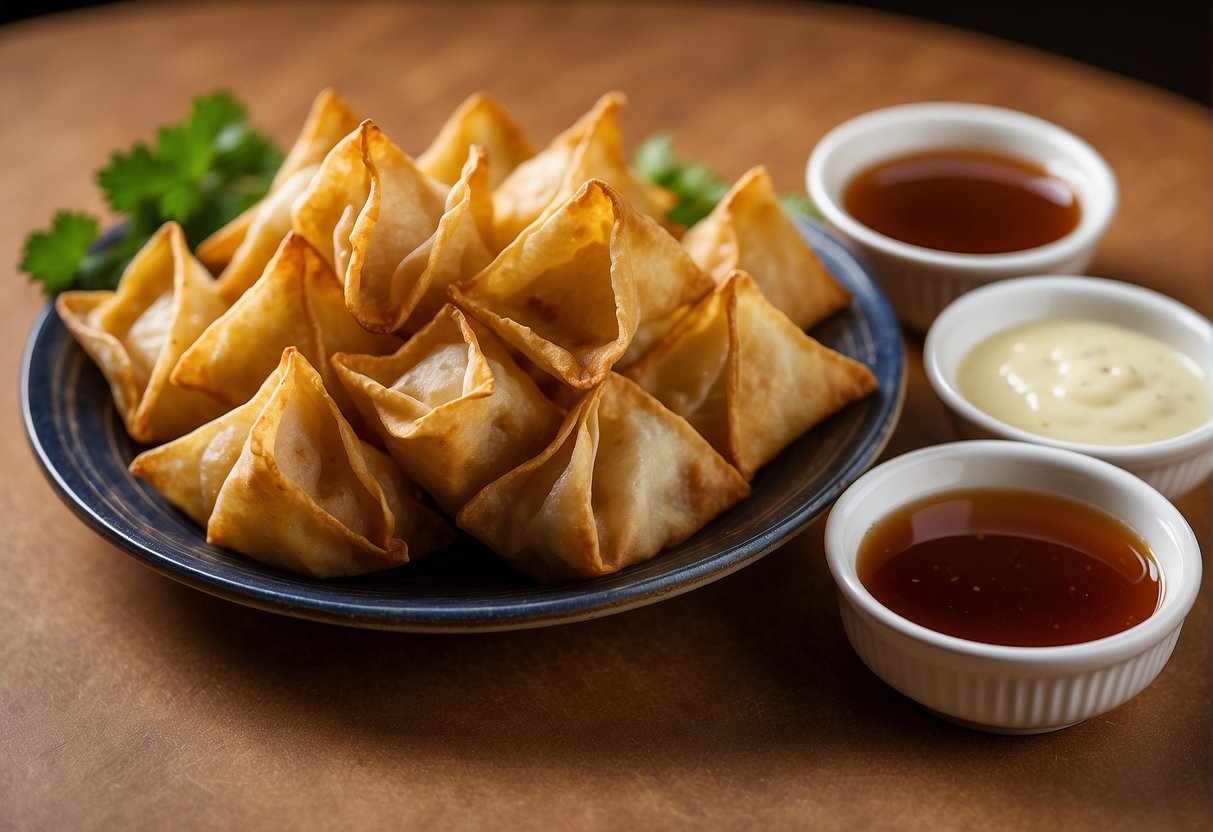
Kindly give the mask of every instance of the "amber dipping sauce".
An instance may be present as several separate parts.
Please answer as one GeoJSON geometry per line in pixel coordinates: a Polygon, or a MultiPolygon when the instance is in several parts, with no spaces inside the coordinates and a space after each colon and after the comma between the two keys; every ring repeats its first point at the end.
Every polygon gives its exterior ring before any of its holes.
{"type": "Polygon", "coordinates": [[[1159,571],[1146,543],[1118,519],[1075,501],[1034,492],[1005,489],[975,489],[939,495],[908,505],[876,525],[863,539],[857,561],[858,578],[879,602],[907,619],[941,633],[991,644],[1022,646],[1053,646],[1084,642],[1112,635],[1142,622],[1156,610],[1160,596],[1159,571]]]}
{"type": "Polygon", "coordinates": [[[1076,227],[1082,214],[1078,198],[1065,182],[1034,164],[1018,158],[989,152],[955,150],[905,155],[864,170],[847,185],[843,195],[843,206],[856,220],[882,234],[910,244],[943,251],[980,254],[1018,251],[1044,245],[1065,236],[1076,227]]]}

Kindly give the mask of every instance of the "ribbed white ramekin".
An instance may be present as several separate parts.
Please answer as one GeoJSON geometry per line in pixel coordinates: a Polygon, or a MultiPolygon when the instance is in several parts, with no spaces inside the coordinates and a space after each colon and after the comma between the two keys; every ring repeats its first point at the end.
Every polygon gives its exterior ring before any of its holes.
{"type": "Polygon", "coordinates": [[[1048,318],[1078,318],[1124,327],[1161,341],[1189,358],[1208,381],[1213,379],[1213,324],[1193,310],[1166,295],[1132,284],[1100,278],[1049,275],[1010,279],[979,288],[954,301],[937,318],[926,335],[923,352],[924,369],[931,387],[952,415],[960,435],[966,438],[994,438],[1030,442],[1083,453],[1112,463],[1137,475],[1172,500],[1180,497],[1207,479],[1213,471],[1213,412],[1202,425],[1180,436],[1144,443],[1121,445],[1082,443],[1049,438],[1009,425],[977,407],[960,393],[957,378],[963,358],[982,341],[1005,329],[1048,318]]]}
{"type": "Polygon", "coordinates": [[[1085,271],[1118,206],[1118,186],[1114,175],[1104,158],[1083,140],[1059,126],[1029,114],[992,106],[953,102],[922,102],[891,107],[866,113],[834,127],[814,148],[807,163],[806,182],[809,196],[830,225],[850,243],[866,261],[905,327],[924,333],[937,313],[958,295],[981,284],[1005,278],[1033,274],[1077,274],[1085,271]],[[1034,162],[1069,185],[1077,193],[1082,213],[1077,227],[1055,242],[1027,250],[990,254],[968,254],[935,250],[899,241],[867,227],[850,215],[844,205],[845,188],[858,174],[880,162],[917,152],[957,149],[998,152],[1034,162]]]}
{"type": "Polygon", "coordinates": [[[925,448],[884,462],[856,481],[838,500],[826,521],[825,540],[828,563],[838,587],[843,626],[856,652],[877,676],[929,710],[966,726],[1002,733],[1037,733],[1059,729],[1111,710],[1139,693],[1157,676],[1169,658],[1201,583],[1202,563],[1197,539],[1179,511],[1160,493],[1132,474],[1096,458],[1050,447],[1003,441],[966,441],[925,448]],[[857,577],[856,560],[863,537],[884,517],[905,505],[936,494],[974,488],[1026,489],[1081,501],[1120,518],[1148,543],[1161,575],[1161,602],[1152,617],[1116,635],[1084,643],[1051,647],[1018,647],[977,642],[938,633],[896,614],[876,600],[857,577]]]}

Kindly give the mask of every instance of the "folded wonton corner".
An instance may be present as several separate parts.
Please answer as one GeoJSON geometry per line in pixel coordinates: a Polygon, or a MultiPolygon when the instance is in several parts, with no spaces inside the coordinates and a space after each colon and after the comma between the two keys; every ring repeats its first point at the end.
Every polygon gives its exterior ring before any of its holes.
{"type": "Polygon", "coordinates": [[[489,183],[490,188],[496,188],[514,168],[534,155],[533,145],[519,126],[496,99],[481,91],[468,97],[448,118],[429,147],[415,158],[417,167],[425,174],[452,187],[460,177],[471,146],[476,145],[484,148],[491,163],[489,183]]]}
{"type": "MultiPolygon", "coordinates": [[[[422,224],[415,228],[399,220],[413,209],[407,175],[389,179],[369,155],[366,160],[372,176],[369,195],[349,235],[350,257],[344,276],[346,305],[363,327],[376,332],[394,332],[406,327],[415,331],[431,319],[447,301],[446,286],[474,276],[492,261],[492,204],[489,183],[489,158],[482,147],[471,146],[459,177],[448,193],[433,226],[422,224]]],[[[430,185],[414,179],[415,189],[423,192],[430,185]]]]}
{"type": "Polygon", "coordinates": [[[296,347],[326,380],[326,385],[347,415],[350,411],[343,391],[333,378],[328,359],[335,352],[382,354],[393,352],[402,342],[396,337],[368,332],[351,316],[345,305],[343,288],[329,266],[308,242],[289,231],[261,277],[220,317],[205,330],[179,360],[171,378],[175,385],[205,393],[231,407],[248,401],[279,362],[285,347],[296,347]]]}
{"type": "Polygon", "coordinates": [[[272,180],[268,193],[259,201],[199,244],[195,252],[201,262],[217,274],[222,273],[240,252],[242,263],[226,276],[224,293],[231,300],[261,273],[252,261],[263,253],[266,263],[277,245],[273,229],[282,225],[282,207],[289,208],[289,199],[296,195],[336,143],[356,128],[360,120],[348,103],[333,88],[325,88],[315,98],[301,131],[272,180]],[[240,251],[247,237],[255,228],[257,240],[247,251],[240,251]],[[297,175],[306,170],[308,174],[301,178],[297,175]],[[267,202],[276,203],[271,207],[265,207],[267,202]]]}
{"type": "Polygon", "coordinates": [[[604,181],[590,180],[547,216],[508,246],[490,265],[469,281],[452,285],[449,292],[456,304],[483,322],[537,366],[575,388],[585,390],[601,382],[627,350],[640,323],[665,316],[709,291],[713,283],[680,248],[678,242],[653,220],[636,212],[622,195],[604,181]]]}
{"type": "Polygon", "coordinates": [[[768,301],[750,276],[736,270],[711,294],[678,321],[644,358],[628,369],[627,374],[676,413],[684,417],[748,479],[800,435],[830,415],[875,389],[876,379],[866,366],[813,340],[768,301]]]}
{"type": "Polygon", "coordinates": [[[484,485],[537,453],[553,436],[562,415],[511,357],[507,349],[492,332],[449,305],[391,356],[335,355],[332,366],[367,424],[377,433],[402,469],[452,515],[484,485]]]}
{"type": "Polygon", "coordinates": [[[132,461],[130,469],[207,530],[207,541],[269,564],[316,577],[351,576],[393,567],[411,560],[411,551],[428,552],[453,540],[448,521],[416,500],[406,480],[386,467],[383,459],[366,460],[375,451],[357,438],[326,391],[322,379],[297,349],[287,348],[275,370],[247,403],[178,439],[142,453],[132,461]]]}
{"type": "Polygon", "coordinates": [[[479,147],[470,148],[460,178],[452,188],[427,176],[368,119],[334,148],[292,208],[292,228],[316,248],[343,281],[346,306],[363,327],[376,332],[396,332],[419,307],[418,320],[423,323],[445,300],[443,293],[447,283],[472,276],[491,260],[491,204],[488,191],[487,154],[479,147]]]}
{"type": "Polygon", "coordinates": [[[824,268],[781,205],[768,172],[761,165],[745,173],[732,187],[708,216],[689,229],[682,238],[682,244],[696,262],[719,283],[735,269],[748,272],[768,300],[801,329],[808,328],[849,304],[849,294],[824,268]]]}
{"type": "Polygon", "coordinates": [[[107,378],[115,404],[132,439],[146,443],[174,438],[221,414],[225,408],[210,397],[173,386],[169,377],[180,356],[206,327],[226,309],[207,270],[190,252],[181,226],[173,221],[162,226],[132,259],[115,290],[67,291],[56,297],[56,308],[65,325],[107,378]]]}
{"type": "Polygon", "coordinates": [[[627,98],[623,93],[615,91],[601,96],[593,108],[551,141],[549,145],[534,156],[518,165],[493,192],[497,247],[502,249],[539,218],[573,194],[588,179],[599,179],[607,182],[625,196],[638,211],[658,221],[663,221],[675,202],[674,196],[667,191],[644,180],[631,170],[624,155],[619,113],[627,98]]]}
{"type": "Polygon", "coordinates": [[[541,453],[483,488],[457,515],[457,523],[522,571],[542,581],[601,576],[651,558],[663,549],[683,542],[711,519],[749,494],[748,483],[689,425],[628,379],[613,373],[569,411],[554,440],[541,453]]]}

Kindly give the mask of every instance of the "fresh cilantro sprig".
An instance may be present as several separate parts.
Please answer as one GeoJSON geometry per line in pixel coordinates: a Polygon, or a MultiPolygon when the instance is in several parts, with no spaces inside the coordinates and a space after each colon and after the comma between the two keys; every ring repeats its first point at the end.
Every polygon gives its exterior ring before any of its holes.
{"type": "Polygon", "coordinates": [[[633,167],[647,180],[673,193],[677,198],[677,203],[667,216],[669,220],[689,227],[707,216],[728,190],[728,184],[706,165],[684,162],[676,157],[672,136],[664,133],[657,133],[647,137],[637,145],[633,158],[633,167]]]}
{"type": "Polygon", "coordinates": [[[27,238],[20,266],[49,296],[70,288],[113,288],[130,259],[165,221],[174,220],[181,224],[191,247],[228,222],[264,195],[283,157],[277,146],[247,123],[244,107],[225,91],[195,98],[185,121],[159,128],[154,146],[137,141],[127,153],[115,152],[96,177],[109,208],[122,219],[116,230],[97,246],[101,222],[88,214],[59,210],[48,230],[34,232],[27,238]]]}
{"type": "MultiPolygon", "coordinates": [[[[672,192],[679,199],[668,216],[670,220],[689,227],[707,216],[728,191],[730,185],[705,164],[683,162],[675,155],[672,136],[662,133],[657,133],[647,137],[638,144],[633,157],[633,166],[645,179],[672,192]]],[[[816,216],[816,210],[805,194],[787,194],[780,196],[784,209],[793,215],[816,216]]]]}

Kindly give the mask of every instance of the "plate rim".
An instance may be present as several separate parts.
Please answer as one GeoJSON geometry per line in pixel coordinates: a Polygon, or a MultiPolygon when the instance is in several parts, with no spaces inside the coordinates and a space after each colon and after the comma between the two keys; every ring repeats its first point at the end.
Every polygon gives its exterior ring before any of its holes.
{"type": "MultiPolygon", "coordinates": [[[[844,261],[850,273],[838,277],[847,287],[872,333],[886,335],[875,338],[877,374],[883,373],[873,427],[822,489],[746,541],[744,546],[727,547],[680,567],[628,581],[627,570],[600,578],[548,585],[538,584],[517,603],[458,603],[430,598],[420,608],[405,597],[384,603],[380,597],[367,597],[352,589],[275,571],[258,571],[259,583],[237,580],[243,572],[271,569],[261,564],[233,570],[215,570],[182,549],[172,553],[139,540],[139,531],[106,517],[69,483],[50,455],[39,427],[37,396],[31,392],[31,374],[43,340],[67,334],[51,300],[44,303],[32,324],[23,349],[19,379],[23,429],[40,468],[62,501],[107,542],[163,575],[227,601],[297,618],[355,627],[408,632],[488,632],[545,627],[600,618],[668,599],[711,583],[769,554],[823,515],[845,488],[872,465],[890,441],[900,418],[906,391],[906,358],[900,327],[888,301],[861,259],[826,227],[814,220],[797,219],[797,227],[819,254],[829,251],[824,259],[844,261]]],[[[73,341],[68,349],[83,350],[73,341]]]]}

